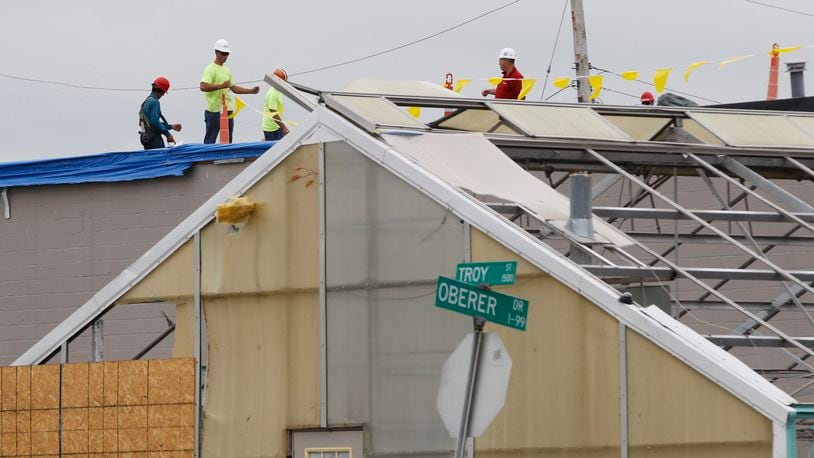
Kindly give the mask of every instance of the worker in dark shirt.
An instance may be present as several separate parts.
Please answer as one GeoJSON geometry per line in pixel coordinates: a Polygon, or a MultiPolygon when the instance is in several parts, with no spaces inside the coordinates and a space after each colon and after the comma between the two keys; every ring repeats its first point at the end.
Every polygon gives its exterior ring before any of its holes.
{"type": "Polygon", "coordinates": [[[153,81],[151,93],[142,104],[139,112],[140,140],[145,150],[165,147],[162,135],[166,136],[168,143],[176,143],[169,130],[181,131],[182,124],[169,124],[161,113],[161,109],[159,99],[169,91],[170,83],[167,78],[160,76],[153,81]]]}
{"type": "Polygon", "coordinates": [[[516,53],[512,48],[503,48],[499,54],[499,66],[502,73],[503,80],[493,89],[486,89],[482,91],[482,96],[494,95],[496,99],[518,99],[522,89],[522,82],[523,76],[515,65],[516,53]]]}

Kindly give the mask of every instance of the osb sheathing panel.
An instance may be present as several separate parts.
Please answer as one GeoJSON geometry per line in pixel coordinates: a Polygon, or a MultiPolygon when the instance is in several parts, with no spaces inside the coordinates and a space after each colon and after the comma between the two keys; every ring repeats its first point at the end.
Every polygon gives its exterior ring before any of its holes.
{"type": "Polygon", "coordinates": [[[731,457],[771,457],[772,426],[769,420],[722,388],[634,331],[627,332],[628,356],[629,439],[632,448],[631,457],[676,457],[680,456],[731,457]]]}
{"type": "Polygon", "coordinates": [[[43,365],[41,366],[33,366],[31,376],[31,409],[59,409],[59,403],[60,367],[55,365],[43,365]]]}
{"type": "Polygon", "coordinates": [[[0,389],[6,392],[6,410],[0,410],[0,456],[46,456],[58,454],[61,439],[63,456],[121,456],[131,452],[138,456],[191,456],[194,436],[194,359],[176,359],[171,360],[131,361],[94,363],[75,363],[62,366],[62,406],[60,410],[60,365],[10,368],[0,368],[0,378],[5,374],[5,384],[0,379],[0,389]]]}
{"type": "Polygon", "coordinates": [[[315,427],[319,425],[319,334],[318,295],[314,293],[300,293],[211,299],[205,302],[209,340],[209,372],[202,444],[204,457],[242,456],[286,456],[286,428],[293,425],[315,427]]]}
{"type": "Polygon", "coordinates": [[[308,145],[299,148],[244,194],[257,205],[256,210],[249,221],[236,232],[227,224],[211,223],[202,232],[202,290],[204,295],[221,295],[267,293],[318,288],[318,271],[319,223],[318,200],[318,186],[315,182],[316,176],[291,181],[293,176],[303,176],[317,171],[317,145],[308,145]]]}
{"type": "Polygon", "coordinates": [[[174,302],[181,298],[188,298],[192,296],[193,292],[194,259],[193,242],[191,238],[123,296],[118,303],[131,303],[163,301],[174,302]]]}
{"type": "Polygon", "coordinates": [[[529,300],[528,323],[525,333],[488,323],[486,331],[499,333],[513,361],[512,372],[505,407],[482,436],[476,442],[478,456],[515,456],[517,449],[524,449],[524,456],[581,456],[601,457],[619,456],[620,433],[619,424],[619,388],[618,321],[577,294],[479,231],[472,229],[472,262],[517,260],[519,278],[514,286],[497,288],[501,292],[529,300]]]}

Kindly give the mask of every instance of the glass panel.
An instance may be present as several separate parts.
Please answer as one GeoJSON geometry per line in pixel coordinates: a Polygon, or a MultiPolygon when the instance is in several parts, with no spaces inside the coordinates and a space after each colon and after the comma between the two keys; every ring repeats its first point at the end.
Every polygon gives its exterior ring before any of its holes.
{"type": "Polygon", "coordinates": [[[338,452],[337,457],[338,458],[350,458],[350,453],[348,452],[338,452]]]}
{"type": "Polygon", "coordinates": [[[321,458],[322,454],[321,452],[309,452],[309,458],[321,458]]]}
{"type": "Polygon", "coordinates": [[[724,142],[696,121],[692,119],[683,119],[683,129],[685,130],[706,144],[715,145],[724,145],[724,142]]]}
{"type": "Polygon", "coordinates": [[[730,145],[735,146],[765,146],[814,147],[814,137],[808,135],[799,127],[784,116],[776,115],[731,114],[694,112],[690,115],[701,124],[730,145]]]}
{"type": "Polygon", "coordinates": [[[543,137],[596,139],[624,141],[632,141],[629,137],[600,115],[588,108],[576,107],[550,106],[530,105],[499,103],[493,103],[489,105],[503,118],[532,135],[543,137]]]}
{"type": "Polygon", "coordinates": [[[471,330],[471,319],[434,307],[435,282],[438,275],[454,276],[456,263],[462,261],[464,252],[463,225],[459,219],[419,192],[343,143],[328,143],[326,147],[326,175],[328,350],[328,401],[329,425],[364,423],[370,428],[370,448],[366,455],[415,456],[417,452],[452,451],[454,444],[436,411],[435,405],[443,363],[458,343],[471,330]]]}
{"type": "Polygon", "coordinates": [[[604,118],[611,122],[635,140],[642,141],[649,141],[665,127],[671,122],[671,118],[664,118],[648,116],[634,116],[612,115],[604,115],[604,118]]]}
{"type": "Polygon", "coordinates": [[[323,452],[322,457],[323,458],[336,458],[336,453],[334,452],[323,452]]]}
{"type": "Polygon", "coordinates": [[[379,97],[347,96],[336,95],[331,97],[337,102],[363,119],[379,125],[426,129],[425,125],[403,112],[395,105],[383,98],[379,97]]]}
{"type": "Polygon", "coordinates": [[[475,109],[469,109],[461,112],[438,124],[439,128],[475,132],[484,132],[482,133],[494,132],[520,135],[522,134],[500,123],[500,119],[497,113],[491,110],[475,109]]]}
{"type": "Polygon", "coordinates": [[[814,137],[814,116],[788,116],[787,118],[794,124],[798,127],[806,132],[810,136],[814,137]]]}

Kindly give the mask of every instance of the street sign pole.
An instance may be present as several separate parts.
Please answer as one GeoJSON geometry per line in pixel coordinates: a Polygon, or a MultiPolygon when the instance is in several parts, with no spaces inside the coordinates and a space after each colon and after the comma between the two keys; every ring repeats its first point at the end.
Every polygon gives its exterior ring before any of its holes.
{"type": "Polygon", "coordinates": [[[466,393],[464,399],[463,413],[461,418],[461,422],[457,439],[456,444],[455,458],[463,458],[466,439],[468,435],[470,416],[472,409],[473,396],[476,386],[480,356],[480,352],[483,334],[485,319],[480,317],[473,317],[473,326],[474,330],[473,347],[468,374],[466,393]]]}

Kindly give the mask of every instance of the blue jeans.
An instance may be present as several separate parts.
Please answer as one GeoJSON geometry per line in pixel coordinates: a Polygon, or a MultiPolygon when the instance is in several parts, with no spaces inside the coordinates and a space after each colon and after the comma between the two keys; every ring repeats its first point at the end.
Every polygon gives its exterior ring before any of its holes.
{"type": "Polygon", "coordinates": [[[275,141],[280,140],[282,139],[284,135],[281,128],[277,130],[272,132],[266,131],[263,132],[264,134],[265,141],[275,141]]]}
{"type": "MultiPolygon", "coordinates": [[[[204,141],[205,144],[212,144],[216,143],[220,129],[220,112],[210,112],[205,110],[204,118],[206,130],[204,141]]],[[[234,119],[231,117],[228,121],[229,129],[229,143],[232,143],[234,127],[234,119]]],[[[231,115],[231,111],[228,113],[231,115]]]]}

